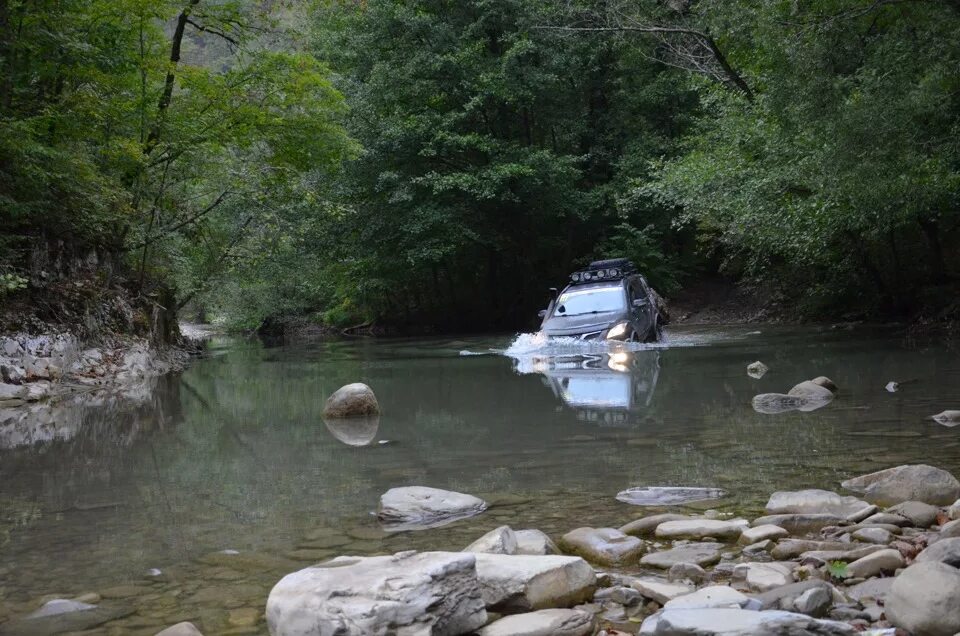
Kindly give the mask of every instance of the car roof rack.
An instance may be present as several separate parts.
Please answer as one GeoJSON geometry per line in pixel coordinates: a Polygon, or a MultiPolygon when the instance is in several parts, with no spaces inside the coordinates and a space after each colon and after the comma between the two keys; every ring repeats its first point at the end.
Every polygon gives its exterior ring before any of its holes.
{"type": "Polygon", "coordinates": [[[591,262],[587,269],[575,272],[570,275],[571,284],[580,284],[621,280],[626,277],[635,274],[637,270],[633,263],[625,258],[619,258],[591,262]]]}

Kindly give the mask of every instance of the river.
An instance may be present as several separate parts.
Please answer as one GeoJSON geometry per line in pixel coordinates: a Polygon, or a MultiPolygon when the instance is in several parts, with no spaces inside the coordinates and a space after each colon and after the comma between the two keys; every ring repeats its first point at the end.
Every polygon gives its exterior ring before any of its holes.
{"type": "Polygon", "coordinates": [[[102,625],[106,633],[150,633],[179,620],[194,620],[205,633],[266,633],[260,613],[270,588],[282,574],[337,554],[375,554],[413,548],[457,549],[502,523],[557,535],[582,525],[617,527],[650,511],[616,501],[619,490],[644,485],[710,486],[726,489],[729,497],[693,506],[757,515],[772,490],[799,487],[837,489],[842,478],[902,463],[930,463],[960,475],[960,430],[937,425],[929,416],[960,404],[960,355],[935,341],[909,340],[893,329],[749,326],[672,329],[663,344],[608,351],[581,349],[574,344],[547,345],[530,336],[410,339],[350,339],[271,347],[243,340],[214,339],[206,356],[181,375],[161,378],[131,397],[80,400],[36,418],[0,416],[0,622],[36,608],[45,595],[71,596],[91,592],[134,613],[102,625]],[[485,514],[440,529],[392,534],[383,533],[373,515],[380,493],[399,485],[424,485],[476,494],[493,504],[485,514]],[[358,439],[326,425],[320,416],[326,397],[344,383],[369,383],[384,409],[378,427],[358,439]],[[826,374],[840,387],[836,400],[811,412],[757,413],[750,404],[755,393],[787,391],[796,382],[826,374]],[[750,378],[745,367],[756,359],[771,367],[761,379],[750,378]],[[903,383],[896,393],[884,389],[891,379],[903,383]]]}

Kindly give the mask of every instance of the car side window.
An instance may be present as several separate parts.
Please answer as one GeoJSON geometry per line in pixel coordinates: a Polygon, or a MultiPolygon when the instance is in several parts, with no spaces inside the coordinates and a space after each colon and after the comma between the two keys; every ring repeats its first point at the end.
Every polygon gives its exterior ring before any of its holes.
{"type": "Polygon", "coordinates": [[[630,286],[631,300],[638,299],[646,299],[646,293],[644,289],[640,278],[635,276],[630,282],[630,286]]]}

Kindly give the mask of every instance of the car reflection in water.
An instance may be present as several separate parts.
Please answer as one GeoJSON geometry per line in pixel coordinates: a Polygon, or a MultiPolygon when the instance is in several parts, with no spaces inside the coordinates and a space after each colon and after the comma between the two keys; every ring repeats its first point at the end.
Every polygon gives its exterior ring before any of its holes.
{"type": "Polygon", "coordinates": [[[536,358],[526,365],[518,365],[518,372],[537,373],[544,375],[544,382],[564,404],[574,410],[581,421],[607,426],[628,426],[636,413],[646,410],[651,404],[660,371],[659,352],[653,350],[567,355],[536,358]]]}

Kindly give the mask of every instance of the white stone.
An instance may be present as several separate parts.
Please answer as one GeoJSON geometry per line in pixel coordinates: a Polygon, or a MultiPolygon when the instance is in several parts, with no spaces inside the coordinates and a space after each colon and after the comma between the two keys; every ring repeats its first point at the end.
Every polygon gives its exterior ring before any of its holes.
{"type": "Polygon", "coordinates": [[[856,633],[853,627],[841,622],[816,619],[800,614],[775,610],[767,611],[755,611],[731,608],[709,609],[678,609],[664,610],[646,619],[641,627],[640,634],[656,636],[748,636],[769,635],[798,636],[802,635],[817,636],[852,636],[856,633]]]}
{"type": "Polygon", "coordinates": [[[726,585],[711,585],[686,595],[676,597],[663,605],[665,610],[674,609],[736,608],[743,608],[747,606],[750,600],[746,595],[726,585]]]}
{"type": "Polygon", "coordinates": [[[685,585],[648,579],[631,579],[629,584],[646,598],[650,599],[662,605],[678,597],[682,597],[691,593],[693,589],[685,585]]]}
{"type": "Polygon", "coordinates": [[[54,599],[45,603],[42,607],[28,615],[26,618],[31,619],[89,610],[95,609],[96,605],[65,599],[54,599]]]}
{"type": "Polygon", "coordinates": [[[395,633],[420,633],[438,636],[452,636],[478,629],[486,623],[487,618],[473,553],[402,552],[391,556],[361,557],[341,557],[285,576],[270,592],[266,608],[268,626],[273,636],[326,636],[334,633],[344,636],[395,633]]]}
{"type": "Polygon", "coordinates": [[[770,497],[766,505],[766,512],[771,515],[778,514],[831,514],[847,519],[863,515],[858,521],[872,513],[863,514],[872,506],[866,502],[851,496],[843,496],[831,491],[816,489],[808,489],[797,491],[782,491],[774,492],[770,497]]]}
{"type": "Polygon", "coordinates": [[[481,513],[488,507],[485,501],[471,495],[428,487],[413,486],[393,488],[381,496],[378,513],[378,517],[388,531],[402,531],[435,527],[481,513]]]}
{"type": "Polygon", "coordinates": [[[770,370],[763,362],[759,361],[755,361],[747,366],[747,372],[749,376],[755,379],[761,378],[770,370]]]}
{"type": "Polygon", "coordinates": [[[518,547],[518,543],[516,534],[509,526],[501,526],[485,534],[464,549],[465,552],[476,552],[500,554],[516,554],[518,547]]]}
{"type": "Polygon", "coordinates": [[[775,540],[789,536],[789,532],[783,528],[779,526],[768,524],[745,529],[737,542],[743,545],[749,545],[768,540],[775,540]]]}
{"type": "Polygon", "coordinates": [[[158,636],[203,636],[199,629],[192,623],[188,622],[181,622],[165,629],[155,635],[158,636]]]}
{"type": "Polygon", "coordinates": [[[895,579],[885,600],[884,608],[888,619],[893,625],[922,636],[948,636],[960,632],[960,571],[949,565],[937,562],[916,563],[908,568],[895,579]]]}
{"type": "Polygon", "coordinates": [[[867,578],[878,575],[885,572],[893,572],[898,569],[904,567],[905,563],[903,556],[898,550],[892,549],[884,549],[856,560],[848,564],[847,571],[850,577],[857,578],[867,578]]]}
{"type": "Polygon", "coordinates": [[[560,554],[560,550],[548,535],[537,529],[525,529],[515,531],[515,536],[517,544],[516,554],[525,555],[539,555],[560,554]]]}
{"type": "Polygon", "coordinates": [[[706,519],[690,519],[665,522],[656,527],[655,537],[668,539],[683,538],[699,538],[712,537],[720,539],[737,539],[750,524],[745,520],[739,519],[729,521],[706,519]]]}
{"type": "Polygon", "coordinates": [[[750,590],[761,593],[793,582],[793,564],[774,562],[754,562],[735,565],[733,572],[733,578],[744,582],[750,590]]]}
{"type": "Polygon", "coordinates": [[[591,566],[580,557],[553,555],[542,556],[526,555],[505,555],[476,553],[476,570],[484,602],[488,608],[494,611],[508,610],[512,612],[571,606],[589,599],[595,588],[596,576],[591,566]]]}
{"type": "Polygon", "coordinates": [[[593,633],[594,625],[594,619],[592,615],[580,610],[562,609],[547,609],[528,613],[509,616],[500,619],[479,630],[479,636],[587,636],[593,633]]]}
{"type": "Polygon", "coordinates": [[[943,426],[952,427],[960,425],[960,410],[946,410],[936,415],[932,416],[932,419],[943,426]]]}

